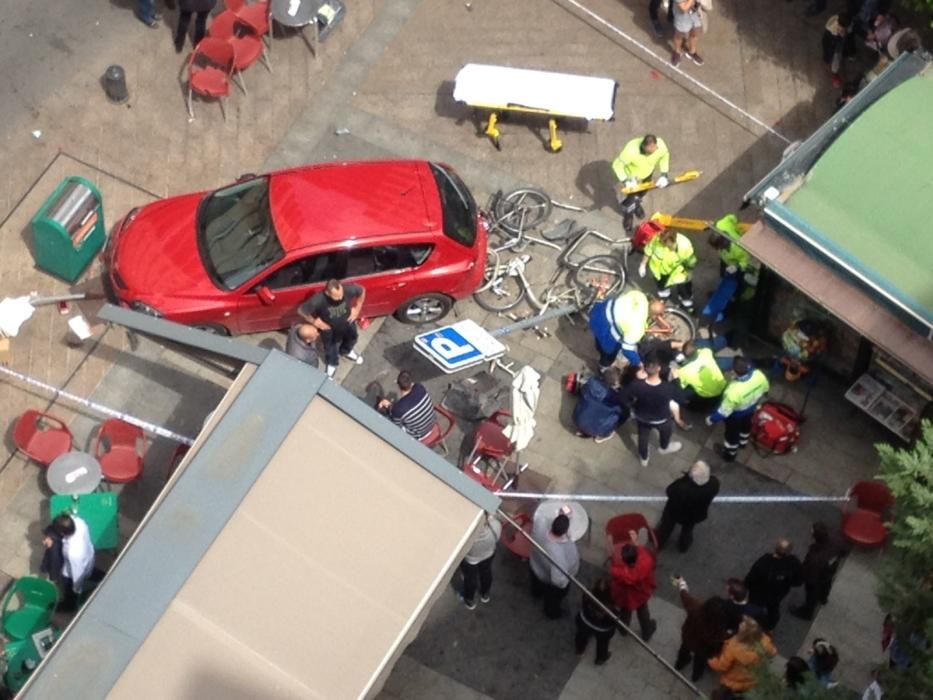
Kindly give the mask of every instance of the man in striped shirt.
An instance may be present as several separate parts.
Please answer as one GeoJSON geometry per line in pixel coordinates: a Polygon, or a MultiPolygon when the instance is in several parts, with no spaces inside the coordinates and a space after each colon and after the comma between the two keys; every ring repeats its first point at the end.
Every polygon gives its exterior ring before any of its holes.
{"type": "Polygon", "coordinates": [[[419,441],[423,441],[431,434],[436,422],[434,414],[433,402],[428,392],[422,384],[413,382],[411,374],[407,371],[400,371],[396,382],[401,395],[393,402],[385,398],[379,402],[378,407],[386,412],[390,419],[407,433],[419,441]]]}

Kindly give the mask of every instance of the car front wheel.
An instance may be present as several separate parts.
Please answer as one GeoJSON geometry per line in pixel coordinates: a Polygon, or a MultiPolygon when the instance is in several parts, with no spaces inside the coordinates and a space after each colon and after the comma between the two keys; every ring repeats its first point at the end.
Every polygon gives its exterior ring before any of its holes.
{"type": "Polygon", "coordinates": [[[405,302],[395,313],[395,317],[403,323],[418,325],[436,321],[444,317],[450,310],[452,306],[452,300],[445,295],[431,293],[414,297],[405,302]]]}

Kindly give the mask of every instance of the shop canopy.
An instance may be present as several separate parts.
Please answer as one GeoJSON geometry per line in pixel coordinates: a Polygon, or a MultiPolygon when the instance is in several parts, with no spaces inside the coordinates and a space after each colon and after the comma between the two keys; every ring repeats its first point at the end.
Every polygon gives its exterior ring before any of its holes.
{"type": "Polygon", "coordinates": [[[799,145],[745,197],[761,205],[764,218],[741,240],[750,252],[876,344],[933,383],[933,196],[933,148],[928,115],[933,112],[933,67],[920,56],[905,53],[809,139],[799,145]]]}
{"type": "MultiPolygon", "coordinates": [[[[443,591],[485,510],[496,510],[498,499],[311,367],[273,350],[257,365],[247,363],[180,466],[108,574],[23,691],[24,698],[356,698],[376,695],[399,655],[416,634],[434,599],[443,591]]],[[[171,325],[156,319],[145,319],[152,327],[171,325]]]]}

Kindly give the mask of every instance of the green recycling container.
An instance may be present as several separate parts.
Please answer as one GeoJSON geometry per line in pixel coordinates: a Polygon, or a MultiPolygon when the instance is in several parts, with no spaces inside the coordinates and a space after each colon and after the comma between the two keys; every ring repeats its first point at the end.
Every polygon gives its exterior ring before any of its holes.
{"type": "Polygon", "coordinates": [[[38,267],[69,282],[74,282],[83,272],[103,246],[106,238],[101,197],[99,190],[85,178],[70,176],[63,180],[33,218],[31,223],[35,260],[38,267]]]}

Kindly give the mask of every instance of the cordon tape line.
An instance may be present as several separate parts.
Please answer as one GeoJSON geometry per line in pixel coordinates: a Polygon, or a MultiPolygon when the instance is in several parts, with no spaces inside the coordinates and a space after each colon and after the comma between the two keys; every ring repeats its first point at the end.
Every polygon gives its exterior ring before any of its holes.
{"type": "Polygon", "coordinates": [[[4,366],[0,365],[0,372],[18,380],[28,385],[36,387],[53,394],[56,398],[60,397],[83,406],[95,412],[122,420],[138,427],[148,433],[162,437],[190,446],[194,443],[194,439],[179,434],[167,429],[140,419],[130,415],[93,402],[85,398],[75,395],[4,366]]]}
{"type": "Polygon", "coordinates": [[[635,46],[642,51],[661,63],[668,69],[673,71],[696,87],[728,107],[764,129],[786,144],[790,144],[791,140],[786,137],[771,126],[753,115],[730,100],[682,70],[670,64],[670,62],[630,35],[575,0],[554,0],[559,3],[567,3],[635,46]]]}
{"type": "MultiPolygon", "coordinates": [[[[512,492],[501,490],[494,493],[504,499],[531,500],[554,500],[588,502],[667,502],[667,496],[661,495],[627,495],[605,494],[551,494],[523,492],[512,492]]],[[[713,503],[799,503],[846,502],[851,499],[847,496],[840,496],[770,495],[723,495],[714,497],[713,503]]]]}

